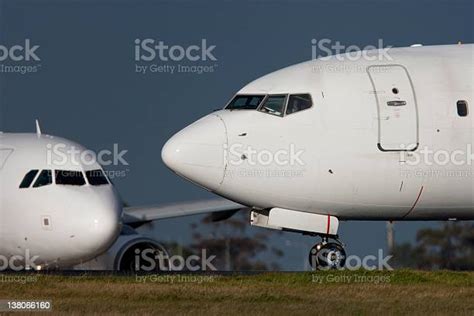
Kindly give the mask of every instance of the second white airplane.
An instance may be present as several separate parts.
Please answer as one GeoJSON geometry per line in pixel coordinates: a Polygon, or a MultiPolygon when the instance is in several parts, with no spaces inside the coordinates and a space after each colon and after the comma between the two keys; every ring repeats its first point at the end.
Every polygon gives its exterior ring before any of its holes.
{"type": "Polygon", "coordinates": [[[242,208],[241,205],[221,199],[124,208],[115,188],[100,165],[91,156],[92,151],[75,142],[59,137],[42,134],[37,123],[37,133],[0,133],[0,271],[9,270],[70,268],[79,264],[81,269],[140,270],[136,259],[137,253],[147,249],[166,252],[159,242],[139,233],[135,228],[155,220],[205,213],[228,211],[232,213],[242,208]]]}

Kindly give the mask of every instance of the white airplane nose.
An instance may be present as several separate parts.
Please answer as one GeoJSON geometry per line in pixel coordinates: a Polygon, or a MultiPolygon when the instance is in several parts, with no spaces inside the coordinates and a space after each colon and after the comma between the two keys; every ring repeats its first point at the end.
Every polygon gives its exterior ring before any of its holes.
{"type": "Polygon", "coordinates": [[[97,212],[98,216],[95,217],[93,221],[93,228],[91,234],[92,239],[95,240],[94,245],[96,252],[100,253],[105,251],[114,243],[118,236],[120,232],[121,226],[121,222],[120,218],[121,214],[121,206],[113,204],[115,205],[108,205],[97,212]]]}
{"type": "Polygon", "coordinates": [[[199,120],[185,128],[173,136],[164,146],[162,150],[162,159],[166,166],[181,176],[210,190],[216,190],[220,185],[224,178],[225,162],[225,155],[227,140],[226,129],[223,120],[215,114],[211,114],[199,120]]]}
{"type": "Polygon", "coordinates": [[[103,253],[115,242],[120,233],[121,227],[121,219],[122,209],[121,202],[109,188],[99,188],[101,192],[88,193],[87,197],[87,201],[78,202],[74,205],[79,205],[81,211],[76,214],[82,214],[80,217],[72,218],[69,224],[71,231],[68,247],[72,253],[70,260],[74,261],[79,258],[86,261],[103,253]]]}

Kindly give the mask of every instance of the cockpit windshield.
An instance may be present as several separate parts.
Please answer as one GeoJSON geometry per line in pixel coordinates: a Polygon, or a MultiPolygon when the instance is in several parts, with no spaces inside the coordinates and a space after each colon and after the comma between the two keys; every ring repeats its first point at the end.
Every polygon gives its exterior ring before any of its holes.
{"type": "Polygon", "coordinates": [[[244,94],[236,95],[229,103],[225,109],[233,110],[237,109],[248,110],[256,110],[273,115],[282,117],[308,109],[313,107],[313,103],[310,93],[290,94],[283,93],[281,94],[257,95],[244,94]]]}
{"type": "Polygon", "coordinates": [[[83,174],[81,171],[75,171],[59,170],[55,170],[55,174],[56,184],[59,185],[70,185],[81,186],[86,184],[83,174]]]}
{"type": "Polygon", "coordinates": [[[19,188],[29,188],[29,187],[35,178],[38,173],[39,170],[35,169],[34,170],[30,170],[24,177],[21,183],[20,184],[19,188]]]}
{"type": "Polygon", "coordinates": [[[35,182],[33,186],[33,188],[37,188],[48,185],[52,184],[52,175],[51,170],[42,170],[35,182]]]}
{"type": "Polygon", "coordinates": [[[55,183],[57,185],[62,185],[81,186],[86,185],[86,177],[89,184],[94,186],[108,185],[112,183],[108,179],[103,170],[100,169],[85,171],[85,179],[83,171],[59,170],[42,170],[34,169],[27,172],[19,186],[20,189],[29,189],[34,181],[33,188],[37,188],[55,183]],[[54,173],[54,183],[53,180],[53,171],[54,173]]]}
{"type": "Polygon", "coordinates": [[[312,104],[311,96],[308,94],[293,94],[295,95],[290,95],[287,106],[286,113],[287,115],[290,114],[305,110],[311,108],[312,104]]]}
{"type": "Polygon", "coordinates": [[[284,111],[286,103],[287,95],[270,95],[265,101],[263,105],[260,110],[263,112],[279,116],[283,116],[284,111]]]}
{"type": "Polygon", "coordinates": [[[264,95],[236,95],[232,101],[227,105],[226,109],[233,110],[256,110],[264,98],[266,96],[264,95]]]}
{"type": "Polygon", "coordinates": [[[105,185],[109,184],[109,183],[104,173],[101,169],[96,169],[98,170],[94,170],[86,171],[86,176],[90,185],[97,186],[101,185],[105,185]]]}

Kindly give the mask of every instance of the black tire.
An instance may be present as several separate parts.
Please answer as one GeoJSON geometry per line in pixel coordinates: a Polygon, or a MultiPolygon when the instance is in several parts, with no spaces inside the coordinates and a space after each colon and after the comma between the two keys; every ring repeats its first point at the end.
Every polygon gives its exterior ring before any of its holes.
{"type": "Polygon", "coordinates": [[[310,250],[309,257],[310,266],[315,270],[320,270],[341,269],[344,267],[346,260],[346,253],[344,249],[341,244],[335,243],[329,243],[325,244],[317,244],[310,250]]]}

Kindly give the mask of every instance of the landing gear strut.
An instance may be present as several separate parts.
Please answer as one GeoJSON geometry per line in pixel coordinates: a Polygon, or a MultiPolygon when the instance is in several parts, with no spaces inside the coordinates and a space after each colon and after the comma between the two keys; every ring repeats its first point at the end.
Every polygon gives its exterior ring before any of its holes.
{"type": "Polygon", "coordinates": [[[339,269],[344,267],[346,259],[346,253],[342,244],[337,238],[333,238],[334,240],[333,242],[329,242],[329,236],[323,236],[321,242],[313,246],[310,251],[309,255],[309,259],[310,265],[313,270],[320,270],[339,269]]]}

